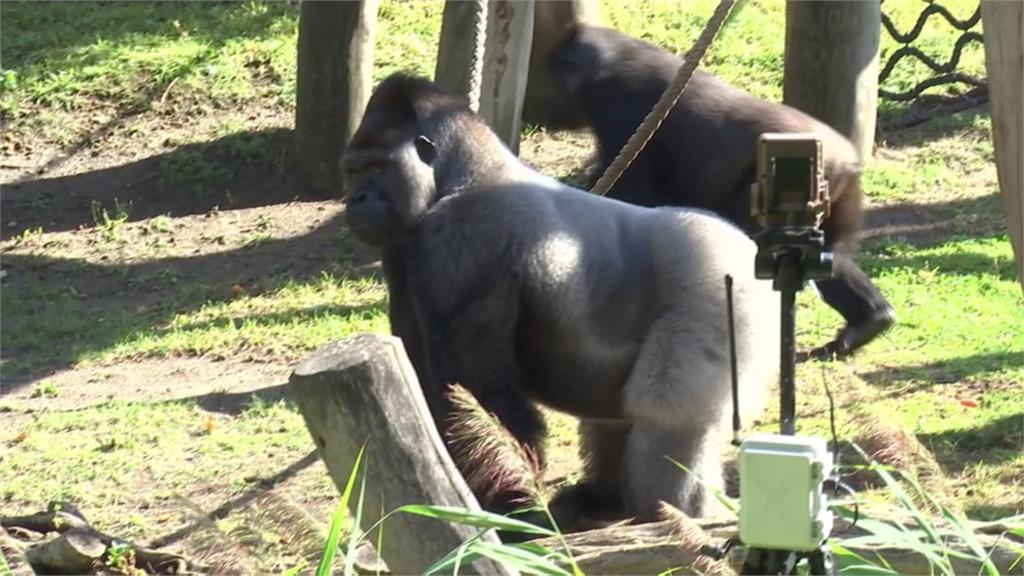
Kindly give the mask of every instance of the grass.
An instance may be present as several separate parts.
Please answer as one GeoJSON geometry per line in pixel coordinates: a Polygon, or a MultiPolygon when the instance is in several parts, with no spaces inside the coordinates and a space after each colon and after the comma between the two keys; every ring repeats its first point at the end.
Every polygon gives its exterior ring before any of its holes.
{"type": "MultiPolygon", "coordinates": [[[[138,204],[97,204],[86,230],[53,230],[48,222],[15,232],[2,244],[5,276],[0,294],[3,379],[137,359],[191,357],[288,364],[322,344],[358,332],[386,332],[386,291],[380,280],[362,278],[343,232],[333,232],[322,241],[288,244],[308,232],[305,221],[290,221],[272,205],[245,229],[218,220],[160,212],[143,218],[138,204]],[[322,273],[299,273],[283,268],[247,281],[215,281],[186,274],[189,262],[214,254],[225,265],[249,252],[269,253],[284,245],[284,261],[314,256],[322,273]],[[150,287],[150,299],[140,302],[119,284],[150,287]]],[[[892,229],[866,240],[860,262],[898,310],[899,325],[847,363],[801,366],[800,382],[817,383],[824,375],[840,389],[848,382],[867,382],[864,395],[838,413],[841,425],[857,407],[914,430],[948,476],[955,499],[972,518],[996,518],[1024,510],[1020,489],[1024,483],[1024,403],[1024,310],[999,205],[988,112],[977,108],[884,136],[863,180],[869,204],[879,214],[905,214],[892,229]]],[[[85,141],[100,158],[82,169],[97,170],[130,160],[105,160],[109,149],[151,139],[162,143],[152,180],[187,200],[215,195],[237,177],[237,164],[276,166],[288,133],[249,135],[255,117],[265,113],[280,127],[292,121],[298,3],[63,3],[1,2],[0,7],[0,116],[4,125],[3,153],[33,148],[71,150],[85,141]],[[97,128],[112,122],[124,125],[107,135],[97,128]]],[[[65,400],[72,391],[31,375],[34,412],[0,417],[0,498],[5,508],[34,511],[52,499],[77,498],[93,521],[114,533],[140,538],[158,536],[229,499],[259,487],[311,447],[299,416],[289,404],[257,404],[237,414],[211,413],[194,402],[106,403],[74,411],[47,411],[47,403],[65,400]]],[[[706,68],[756,95],[775,100],[781,98],[784,4],[764,0],[749,0],[729,22],[707,55],[706,68]]],[[[379,11],[374,79],[400,69],[429,74],[433,69],[442,4],[384,1],[379,11]]],[[[603,3],[607,23],[677,52],[688,50],[714,8],[714,0],[603,3]]],[[[841,321],[807,290],[800,296],[799,342],[807,346],[830,338],[841,321]]],[[[270,527],[242,545],[260,559],[249,570],[279,571],[300,563],[279,558],[285,531],[270,527]]],[[[552,466],[571,480],[576,476],[574,425],[566,418],[555,418],[549,445],[552,466]]],[[[918,47],[944,62],[957,35],[938,17],[926,26],[918,47]]],[[[809,387],[800,393],[801,430],[827,432],[822,397],[809,387]]],[[[908,60],[883,85],[901,91],[926,76],[924,68],[908,60]]],[[[923,4],[892,1],[883,5],[901,30],[910,29],[923,4]]],[[[232,515],[214,522],[217,533],[232,542],[251,517],[232,515]]],[[[319,469],[301,484],[327,502],[333,490],[319,469]]],[[[966,49],[960,71],[984,77],[981,48],[966,49]]],[[[65,205],[64,188],[31,199],[41,213],[65,205]]],[[[963,19],[977,3],[961,0],[944,4],[963,19]]],[[[527,143],[560,137],[528,127],[527,143]]],[[[882,61],[898,46],[882,34],[882,61]]],[[[882,113],[897,113],[903,108],[883,101],[882,113]]]]}
{"type": "Polygon", "coordinates": [[[21,308],[36,311],[29,315],[8,315],[4,328],[5,350],[18,352],[3,368],[7,375],[17,375],[38,364],[69,363],[73,364],[108,363],[143,357],[202,356],[217,358],[245,355],[295,359],[299,353],[312,350],[327,342],[361,332],[386,332],[386,288],[377,280],[339,278],[325,272],[317,281],[304,283],[281,277],[262,279],[251,287],[226,290],[221,286],[190,285],[156,308],[112,308],[97,316],[96,311],[63,288],[49,289],[28,280],[6,287],[0,294],[0,301],[7,310],[21,308]]]}

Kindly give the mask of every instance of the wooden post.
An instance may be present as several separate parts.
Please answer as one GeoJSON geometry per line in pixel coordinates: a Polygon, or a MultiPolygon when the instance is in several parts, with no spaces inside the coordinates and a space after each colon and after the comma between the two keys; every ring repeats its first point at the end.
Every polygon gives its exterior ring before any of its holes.
{"type": "Polygon", "coordinates": [[[301,3],[298,46],[295,134],[295,142],[299,183],[306,190],[318,196],[330,197],[340,195],[339,161],[345,146],[359,124],[372,88],[373,48],[378,0],[363,0],[356,2],[326,2],[310,1],[301,3]]]}
{"type": "MultiPolygon", "coordinates": [[[[480,99],[479,114],[513,152],[518,151],[523,101],[525,95],[532,39],[534,1],[491,0],[488,5],[484,65],[480,99]]],[[[463,93],[468,93],[472,56],[475,46],[473,38],[475,2],[448,1],[445,5],[434,80],[447,88],[463,93]]]]}
{"type": "MultiPolygon", "coordinates": [[[[324,346],[304,360],[290,377],[290,393],[302,414],[320,455],[339,491],[344,488],[360,448],[365,445],[366,497],[362,512],[362,529],[367,530],[387,512],[405,504],[431,504],[479,510],[479,505],[452,461],[432,419],[418,381],[399,338],[367,334],[324,346]]],[[[393,574],[420,573],[479,531],[475,528],[450,524],[409,514],[397,514],[384,521],[382,556],[393,574]]],[[[488,559],[481,559],[471,563],[470,570],[482,574],[510,574],[506,568],[488,559]]],[[[488,534],[483,539],[498,543],[496,535],[488,534]]]]}
{"type": "Polygon", "coordinates": [[[1024,68],[1024,3],[983,1],[981,7],[984,29],[984,40],[992,120],[992,128],[998,175],[1008,230],[1015,255],[1018,277],[1024,290],[1024,159],[1024,68]]]}
{"type": "Polygon", "coordinates": [[[877,112],[879,44],[881,21],[880,0],[856,0],[826,1],[787,1],[784,85],[784,102],[821,120],[852,140],[859,151],[863,162],[871,158],[877,112]]]}
{"type": "Polygon", "coordinates": [[[475,1],[447,1],[444,5],[434,81],[444,87],[463,94],[468,94],[469,88],[472,57],[474,49],[475,1]]]}
{"type": "Polygon", "coordinates": [[[547,125],[559,119],[548,116],[555,107],[551,105],[552,99],[558,97],[553,90],[553,80],[547,72],[547,63],[551,54],[565,39],[572,25],[579,23],[584,23],[596,25],[600,23],[600,15],[599,6],[596,0],[544,0],[536,4],[528,77],[522,115],[523,121],[532,124],[547,125]]]}
{"type": "Polygon", "coordinates": [[[531,0],[498,0],[489,2],[486,50],[479,114],[514,153],[518,153],[521,131],[522,111],[528,77],[533,28],[535,2],[531,0]]]}

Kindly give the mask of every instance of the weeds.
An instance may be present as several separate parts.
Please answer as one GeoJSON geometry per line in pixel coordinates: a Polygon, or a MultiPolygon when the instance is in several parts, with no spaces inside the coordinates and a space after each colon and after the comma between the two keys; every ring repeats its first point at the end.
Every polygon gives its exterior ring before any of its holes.
{"type": "Polygon", "coordinates": [[[90,204],[90,210],[93,221],[102,238],[109,242],[114,242],[123,243],[126,241],[122,234],[122,227],[128,219],[131,203],[123,204],[116,197],[114,200],[114,212],[112,216],[100,201],[93,200],[90,204]]]}
{"type": "Polygon", "coordinates": [[[32,398],[55,398],[59,396],[60,391],[56,383],[50,380],[44,380],[36,385],[31,395],[32,398]]]}

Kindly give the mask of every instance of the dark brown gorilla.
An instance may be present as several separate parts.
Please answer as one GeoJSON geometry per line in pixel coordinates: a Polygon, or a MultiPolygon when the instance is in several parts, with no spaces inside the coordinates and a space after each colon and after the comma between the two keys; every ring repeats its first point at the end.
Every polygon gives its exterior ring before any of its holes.
{"type": "MultiPolygon", "coordinates": [[[[609,193],[610,197],[645,206],[677,205],[705,208],[725,217],[752,235],[761,230],[750,212],[750,187],[756,177],[756,145],[760,134],[767,132],[814,132],[821,140],[832,201],[831,215],[823,225],[827,247],[835,252],[834,278],[815,283],[823,299],[847,321],[834,340],[813,350],[810,356],[824,358],[848,355],[888,328],[894,320],[894,312],[885,298],[851,259],[861,222],[860,160],[852,144],[833,129],[796,109],[758,99],[698,70],[692,78],[678,103],[647,146],[609,193]]],[[[683,60],[664,50],[611,29],[578,24],[551,57],[548,67],[563,94],[550,104],[561,112],[551,115],[563,119],[551,127],[560,128],[588,126],[598,138],[600,167],[593,180],[608,166],[674,78],[683,60]]]]}

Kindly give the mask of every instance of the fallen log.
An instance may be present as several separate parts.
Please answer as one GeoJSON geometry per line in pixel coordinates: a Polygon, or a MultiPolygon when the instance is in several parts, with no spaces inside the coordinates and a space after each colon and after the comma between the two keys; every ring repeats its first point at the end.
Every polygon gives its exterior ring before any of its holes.
{"type": "MultiPolygon", "coordinates": [[[[478,503],[456,468],[434,424],[415,373],[399,338],[366,334],[322,347],[304,360],[290,376],[289,392],[299,409],[320,455],[339,491],[343,491],[358,454],[364,453],[366,492],[361,515],[361,528],[370,533],[385,512],[409,504],[427,504],[481,510],[478,503]]],[[[395,574],[420,573],[480,531],[472,526],[460,526],[409,514],[390,516],[384,525],[385,543],[381,552],[384,561],[395,574]]],[[[511,574],[507,568],[489,559],[481,557],[459,571],[483,574],[511,574]]],[[[495,545],[500,541],[489,532],[480,538],[495,545]]],[[[354,518],[357,497],[350,500],[354,518]]]]}
{"type": "Polygon", "coordinates": [[[23,516],[0,517],[0,526],[5,530],[15,529],[42,535],[58,533],[57,537],[26,546],[22,552],[23,557],[36,573],[57,574],[79,574],[92,572],[96,566],[102,565],[111,548],[116,545],[125,546],[125,553],[132,554],[134,566],[149,573],[166,574],[179,574],[200,571],[204,568],[179,555],[146,548],[94,529],[79,509],[72,504],[64,502],[51,502],[47,511],[23,516]]]}

